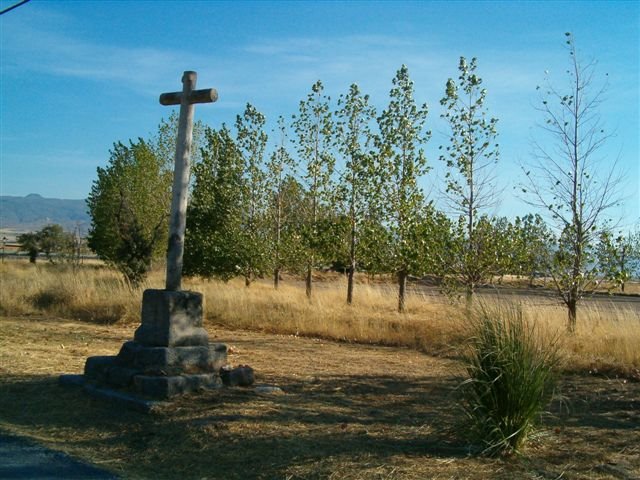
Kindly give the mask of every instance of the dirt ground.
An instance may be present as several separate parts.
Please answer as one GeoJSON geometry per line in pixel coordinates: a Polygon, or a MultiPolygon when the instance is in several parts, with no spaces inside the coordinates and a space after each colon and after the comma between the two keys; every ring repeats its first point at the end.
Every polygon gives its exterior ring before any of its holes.
{"type": "Polygon", "coordinates": [[[493,459],[474,456],[459,432],[460,415],[454,403],[461,372],[456,360],[433,357],[407,349],[337,343],[316,339],[229,330],[208,326],[211,339],[229,345],[231,365],[250,364],[256,371],[258,384],[276,385],[285,392],[281,395],[260,395],[248,389],[224,389],[183,397],[155,415],[146,415],[121,409],[90,398],[80,391],[58,387],[57,378],[60,373],[80,373],[87,355],[116,354],[122,342],[132,337],[135,325],[98,326],[61,319],[0,317],[0,430],[22,435],[128,478],[323,479],[483,479],[487,478],[564,479],[640,479],[640,383],[590,376],[563,376],[558,394],[543,420],[539,436],[521,456],[493,459]]]}

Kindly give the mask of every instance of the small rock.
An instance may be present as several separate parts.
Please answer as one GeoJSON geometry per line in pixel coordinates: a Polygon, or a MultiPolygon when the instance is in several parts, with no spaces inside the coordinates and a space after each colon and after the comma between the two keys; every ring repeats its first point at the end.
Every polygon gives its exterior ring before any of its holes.
{"type": "Polygon", "coordinates": [[[285,393],[283,390],[278,387],[274,386],[264,385],[259,386],[255,387],[254,391],[258,394],[277,395],[284,395],[285,393]]]}
{"type": "Polygon", "coordinates": [[[222,381],[225,386],[232,387],[236,386],[247,387],[253,385],[255,378],[253,368],[247,365],[241,365],[234,368],[230,366],[225,366],[220,369],[220,376],[222,381]]]}

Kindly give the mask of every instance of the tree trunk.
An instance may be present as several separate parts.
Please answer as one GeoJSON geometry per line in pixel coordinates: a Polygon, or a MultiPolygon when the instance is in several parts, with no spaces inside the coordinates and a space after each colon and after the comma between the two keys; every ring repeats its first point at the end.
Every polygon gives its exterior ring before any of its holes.
{"type": "Polygon", "coordinates": [[[406,269],[402,269],[402,270],[398,272],[398,283],[399,287],[398,302],[398,313],[405,313],[405,299],[406,291],[407,273],[406,269]]]}
{"type": "Polygon", "coordinates": [[[251,283],[250,277],[251,276],[247,275],[245,277],[245,287],[249,287],[251,283]]]}
{"type": "Polygon", "coordinates": [[[347,302],[350,306],[351,305],[353,300],[353,293],[355,265],[355,261],[352,261],[351,264],[348,274],[347,297],[347,302]]]}
{"type": "Polygon", "coordinates": [[[473,304],[475,287],[475,283],[472,281],[466,285],[465,299],[466,301],[466,307],[467,311],[471,311],[473,304]]]}
{"type": "Polygon", "coordinates": [[[278,267],[277,266],[274,270],[274,279],[273,277],[274,283],[274,288],[277,290],[279,286],[280,268],[278,267]]]}
{"type": "Polygon", "coordinates": [[[347,302],[350,306],[352,304],[353,296],[353,290],[354,276],[356,268],[356,234],[354,226],[352,226],[351,236],[350,243],[350,268],[348,274],[347,297],[347,302]]]}
{"type": "Polygon", "coordinates": [[[312,265],[308,264],[305,282],[305,292],[308,299],[311,299],[312,293],[312,265]]]}
{"type": "Polygon", "coordinates": [[[577,312],[577,298],[570,293],[570,297],[567,303],[568,311],[568,333],[575,333],[576,328],[577,312]]]}

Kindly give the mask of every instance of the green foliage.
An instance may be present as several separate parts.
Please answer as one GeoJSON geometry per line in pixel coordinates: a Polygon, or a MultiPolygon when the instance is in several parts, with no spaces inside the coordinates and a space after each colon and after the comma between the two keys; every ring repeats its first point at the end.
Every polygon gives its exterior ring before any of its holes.
{"type": "Polygon", "coordinates": [[[244,212],[243,197],[245,187],[243,158],[227,127],[223,126],[220,130],[205,129],[206,146],[202,152],[202,161],[193,167],[194,182],[191,201],[188,206],[183,273],[188,276],[198,275],[206,278],[217,277],[226,280],[243,273],[248,262],[247,255],[251,248],[243,232],[242,225],[244,212]]]}
{"type": "Polygon", "coordinates": [[[472,317],[473,336],[469,339],[469,347],[463,358],[468,378],[460,386],[460,403],[466,415],[467,431],[471,440],[480,445],[484,454],[493,455],[516,452],[522,449],[532,434],[541,413],[552,397],[560,360],[557,342],[544,340],[531,322],[526,321],[520,308],[515,306],[492,309],[481,305],[472,317]]]}
{"type": "Polygon", "coordinates": [[[404,311],[406,278],[410,274],[419,272],[421,259],[419,253],[421,245],[416,234],[419,222],[418,213],[424,202],[424,196],[417,180],[428,171],[426,158],[422,146],[430,137],[430,133],[423,130],[428,113],[427,105],[418,106],[414,99],[414,87],[407,68],[404,64],[397,72],[393,80],[389,104],[378,119],[380,134],[378,141],[379,155],[378,160],[379,184],[381,204],[378,210],[382,213],[379,217],[390,230],[392,270],[397,273],[399,285],[399,311],[404,311]]]}
{"type": "Polygon", "coordinates": [[[526,276],[531,284],[536,276],[546,274],[553,256],[553,247],[556,241],[553,234],[542,217],[537,214],[528,214],[524,216],[516,218],[509,234],[511,250],[511,263],[509,267],[509,273],[526,276]]]}
{"type": "Polygon", "coordinates": [[[625,290],[625,283],[631,278],[640,276],[640,231],[631,232],[626,235],[621,234],[614,236],[611,231],[606,230],[601,232],[596,254],[598,261],[601,274],[616,287],[620,288],[623,293],[625,290]]]}
{"type": "Polygon", "coordinates": [[[48,224],[39,231],[22,234],[17,237],[17,240],[20,245],[19,250],[27,252],[31,263],[36,263],[36,260],[40,253],[44,253],[46,257],[51,263],[55,263],[57,259],[62,259],[70,252],[73,246],[74,239],[72,234],[64,231],[62,226],[57,224],[48,224]]]}
{"type": "Polygon", "coordinates": [[[127,146],[119,142],[114,145],[107,167],[97,169],[98,177],[93,184],[87,203],[92,222],[88,237],[88,246],[103,260],[119,269],[133,287],[137,286],[146,276],[154,259],[162,258],[165,253],[170,202],[171,172],[166,170],[161,159],[155,154],[152,146],[142,139],[127,146]]]}

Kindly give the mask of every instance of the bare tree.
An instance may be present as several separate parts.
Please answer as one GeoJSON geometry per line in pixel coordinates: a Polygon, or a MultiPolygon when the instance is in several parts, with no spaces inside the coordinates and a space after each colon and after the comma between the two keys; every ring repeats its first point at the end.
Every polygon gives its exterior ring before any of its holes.
{"type": "Polygon", "coordinates": [[[601,150],[612,134],[605,131],[599,112],[607,86],[606,82],[601,86],[594,85],[596,61],[582,63],[577,55],[573,35],[566,32],[566,43],[569,53],[568,84],[566,90],[555,88],[548,79],[544,87],[537,87],[541,92],[541,106],[537,109],[544,115],[545,121],[539,128],[550,141],[543,144],[535,139],[533,160],[530,168],[524,167],[528,181],[522,191],[530,193],[530,203],[547,211],[551,218],[551,222],[560,234],[555,254],[549,266],[549,272],[558,293],[568,310],[568,331],[575,332],[578,301],[596,285],[596,266],[593,260],[594,249],[607,210],[616,205],[619,201],[616,189],[621,179],[617,171],[617,161],[605,163],[601,150]]]}

